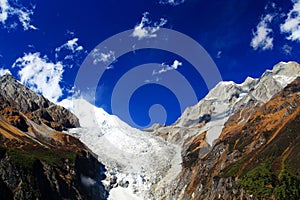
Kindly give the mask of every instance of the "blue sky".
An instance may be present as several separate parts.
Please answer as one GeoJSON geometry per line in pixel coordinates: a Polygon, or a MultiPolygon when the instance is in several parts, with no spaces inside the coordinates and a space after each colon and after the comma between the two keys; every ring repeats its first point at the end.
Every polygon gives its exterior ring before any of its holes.
{"type": "MultiPolygon", "coordinates": [[[[259,0],[238,0],[216,1],[192,0],[142,0],[122,1],[112,0],[108,1],[98,0],[81,1],[77,0],[52,1],[22,0],[0,0],[0,75],[8,72],[12,74],[23,83],[56,103],[73,95],[75,78],[85,58],[92,53],[95,47],[103,41],[120,32],[132,29],[132,36],[139,41],[156,37],[156,32],[163,28],[174,30],[184,34],[198,42],[207,52],[218,68],[223,80],[232,80],[240,84],[247,76],[258,77],[265,71],[280,61],[295,61],[300,62],[299,56],[300,28],[300,0],[279,0],[275,1],[259,0]]],[[[113,51],[97,52],[97,62],[113,62],[105,71],[97,87],[95,98],[96,105],[104,108],[107,112],[116,114],[112,108],[112,93],[116,84],[121,77],[135,67],[147,63],[160,63],[160,69],[145,81],[150,83],[137,89],[131,96],[128,108],[134,123],[129,122],[125,116],[118,116],[133,126],[141,127],[148,126],[151,121],[148,112],[152,105],[162,104],[166,111],[159,114],[154,122],[171,124],[180,116],[181,110],[178,106],[181,100],[176,97],[170,88],[163,87],[159,84],[162,78],[172,71],[176,71],[184,75],[191,85],[198,100],[204,97],[208,91],[203,77],[195,72],[192,65],[183,57],[169,52],[156,49],[145,49],[130,52],[118,58],[113,51]]],[[[94,96],[90,97],[86,92],[85,96],[91,102],[94,96]]],[[[153,112],[158,107],[152,107],[153,112]]]]}

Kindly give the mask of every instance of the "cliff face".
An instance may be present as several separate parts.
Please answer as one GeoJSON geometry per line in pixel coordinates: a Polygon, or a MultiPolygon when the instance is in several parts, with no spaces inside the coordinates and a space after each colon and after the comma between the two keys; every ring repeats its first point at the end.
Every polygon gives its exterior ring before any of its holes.
{"type": "Polygon", "coordinates": [[[1,110],[8,108],[16,112],[20,112],[25,115],[31,120],[38,124],[44,123],[51,128],[60,131],[65,130],[68,128],[74,128],[79,126],[79,121],[76,116],[71,113],[66,109],[51,102],[44,97],[37,94],[25,86],[19,83],[15,78],[10,75],[5,75],[0,78],[0,98],[1,104],[0,106],[1,110]]]}
{"type": "MultiPolygon", "coordinates": [[[[282,62],[274,66],[273,70],[268,70],[259,78],[255,79],[248,77],[242,84],[237,84],[231,81],[221,82],[209,92],[207,96],[200,101],[195,105],[188,108],[184,111],[182,115],[173,125],[166,127],[159,127],[146,130],[164,137],[167,141],[174,142],[178,144],[184,143],[186,140],[204,132],[207,132],[205,141],[211,146],[213,146],[213,142],[218,138],[222,131],[226,122],[234,113],[243,111],[249,108],[251,109],[264,104],[270,100],[276,93],[280,91],[300,75],[300,64],[293,62],[286,63],[282,62]]],[[[246,115],[249,113],[245,112],[240,114],[246,115]]]]}
{"type": "Polygon", "coordinates": [[[163,199],[300,199],[300,164],[299,160],[300,130],[300,78],[294,79],[299,75],[300,66],[295,63],[280,63],[271,70],[266,71],[260,79],[247,79],[244,84],[221,83],[206,97],[195,106],[188,109],[176,123],[169,127],[161,127],[154,133],[160,134],[167,140],[173,141],[182,145],[182,168],[178,175],[173,178],[173,182],[163,189],[164,195],[155,195],[163,199]],[[209,141],[210,134],[215,134],[216,140],[209,141]],[[217,126],[221,126],[220,130],[213,129],[217,126]]]}
{"type": "Polygon", "coordinates": [[[105,169],[81,142],[77,139],[60,131],[65,129],[79,126],[79,122],[76,116],[67,110],[50,102],[43,97],[35,93],[19,83],[11,75],[6,75],[0,78],[0,176],[0,199],[105,199],[107,195],[101,182],[105,177],[104,175],[105,169]]]}
{"type": "MultiPolygon", "coordinates": [[[[180,180],[178,184],[181,188],[174,188],[182,199],[244,199],[268,198],[283,199],[300,199],[300,173],[299,169],[300,164],[299,160],[300,128],[299,124],[300,120],[300,78],[299,78],[274,97],[266,104],[251,111],[249,119],[243,121],[238,114],[233,115],[226,124],[221,136],[218,141],[210,152],[202,157],[194,159],[192,163],[184,162],[185,168],[179,176],[180,180]]],[[[190,155],[191,151],[187,151],[185,155],[190,155]]]]}

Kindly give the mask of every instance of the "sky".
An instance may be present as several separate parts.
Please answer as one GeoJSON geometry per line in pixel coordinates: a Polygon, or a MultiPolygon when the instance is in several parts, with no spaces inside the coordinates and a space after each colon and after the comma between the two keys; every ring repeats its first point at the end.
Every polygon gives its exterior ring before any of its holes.
{"type": "Polygon", "coordinates": [[[82,1],[78,0],[50,1],[24,0],[0,0],[0,75],[10,73],[25,85],[56,103],[75,98],[84,98],[111,114],[115,114],[130,125],[140,128],[148,127],[155,122],[168,125],[174,123],[186,107],[193,105],[204,97],[211,88],[221,80],[241,83],[249,76],[257,78],[267,69],[271,68],[280,61],[293,61],[300,62],[299,54],[300,30],[300,0],[238,0],[216,1],[194,0],[151,0],[111,1],[95,0],[82,1]],[[194,44],[200,45],[204,51],[198,53],[189,43],[180,38],[177,33],[184,35],[194,44]],[[125,44],[115,42],[127,40],[131,42],[125,53],[120,54],[125,44]],[[82,86],[77,77],[84,73],[82,86]],[[198,60],[201,66],[194,66],[192,60],[198,60]],[[95,77],[96,84],[92,85],[87,84],[95,77]],[[182,53],[176,54],[177,49],[184,49],[182,53]],[[204,60],[212,60],[207,66],[204,60]],[[138,48],[140,44],[148,48],[138,48]],[[126,37],[118,33],[127,33],[126,37]],[[113,46],[104,46],[114,42],[113,46]]]}

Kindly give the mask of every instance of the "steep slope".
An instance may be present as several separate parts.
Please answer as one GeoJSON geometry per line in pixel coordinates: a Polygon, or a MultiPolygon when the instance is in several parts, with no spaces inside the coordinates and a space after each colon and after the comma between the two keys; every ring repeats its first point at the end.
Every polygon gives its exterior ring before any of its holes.
{"type": "Polygon", "coordinates": [[[75,99],[70,102],[64,100],[63,105],[69,105],[69,109],[73,111],[79,118],[82,128],[70,129],[68,133],[77,137],[93,151],[99,156],[99,160],[104,163],[108,170],[106,174],[107,178],[106,184],[108,189],[111,189],[109,199],[120,199],[121,195],[123,199],[149,199],[152,186],[162,179],[171,167],[171,162],[175,155],[180,155],[180,147],[167,143],[161,138],[138,130],[129,126],[117,117],[106,113],[103,109],[94,106],[82,99],[75,99]]]}
{"type": "Polygon", "coordinates": [[[155,129],[148,129],[147,131],[163,136],[167,141],[171,141],[177,143],[183,143],[186,139],[202,133],[206,132],[206,142],[212,147],[214,140],[218,139],[219,135],[220,135],[225,123],[231,115],[238,111],[258,106],[263,104],[270,100],[272,96],[283,89],[288,84],[300,75],[300,67],[298,63],[292,62],[284,63],[286,62],[280,62],[271,70],[267,70],[259,79],[255,79],[248,77],[243,84],[237,84],[231,81],[227,82],[221,82],[209,92],[207,96],[194,106],[187,108],[182,115],[172,126],[164,127],[159,127],[155,129]]]}
{"type": "Polygon", "coordinates": [[[249,118],[245,121],[241,121],[238,113],[232,116],[227,122],[219,140],[208,154],[198,158],[191,162],[184,161],[185,170],[182,171],[179,177],[179,186],[186,186],[176,188],[178,196],[183,199],[214,199],[222,197],[224,199],[244,198],[249,199],[261,198],[290,199],[300,199],[300,164],[299,160],[300,130],[299,121],[300,123],[300,77],[281,92],[276,95],[267,103],[251,111],[249,118]]]}
{"type": "MultiPolygon", "coordinates": [[[[228,132],[232,126],[232,132],[238,126],[249,123],[254,112],[266,104],[275,94],[279,92],[300,75],[300,65],[294,62],[280,62],[271,70],[267,70],[259,79],[247,78],[244,83],[238,84],[231,82],[221,82],[202,100],[197,104],[187,109],[179,119],[171,126],[166,127],[155,125],[148,129],[140,131],[130,127],[115,116],[109,115],[102,110],[93,106],[82,100],[65,101],[63,105],[69,105],[69,109],[73,110],[79,118],[82,128],[69,129],[69,134],[76,136],[99,156],[100,161],[106,164],[108,168],[106,186],[111,190],[109,199],[158,199],[208,199],[221,198],[224,194],[226,199],[234,198],[240,195],[244,195],[248,198],[246,191],[246,187],[239,189],[233,188],[237,182],[233,177],[225,178],[228,174],[217,169],[224,169],[232,162],[223,162],[225,158],[233,162],[239,159],[231,155],[226,155],[226,145],[235,142],[241,135],[234,137],[228,143],[224,144],[218,140],[219,136],[221,141],[227,135],[232,135],[228,132]],[[235,191],[234,195],[227,191],[230,190],[235,191]]],[[[259,144],[252,144],[251,150],[255,151],[253,146],[259,146],[260,139],[255,141],[259,144]]],[[[248,153],[242,152],[241,155],[248,153]]]]}
{"type": "Polygon", "coordinates": [[[183,148],[182,153],[183,169],[175,179],[173,184],[166,187],[157,187],[156,190],[163,191],[163,195],[155,197],[165,199],[228,199],[241,198],[252,199],[259,198],[298,199],[299,178],[298,163],[295,159],[299,153],[299,129],[298,125],[299,117],[299,78],[283,90],[283,88],[300,74],[300,66],[296,63],[290,62],[277,64],[272,70],[267,70],[258,80],[248,79],[242,84],[236,84],[232,82],[219,84],[201,101],[195,106],[188,109],[183,115],[173,126],[158,128],[157,134],[162,134],[165,138],[182,144],[183,148]],[[210,132],[216,125],[223,126],[218,131],[210,132]],[[214,146],[209,137],[210,133],[215,139],[214,146]],[[214,116],[221,116],[222,121],[218,121],[214,116]],[[216,108],[217,102],[223,109],[216,108]],[[245,85],[249,85],[248,91],[245,85]]]}
{"type": "Polygon", "coordinates": [[[21,84],[11,75],[8,74],[0,77],[0,90],[1,110],[7,107],[22,113],[27,117],[36,123],[39,124],[43,123],[52,128],[59,131],[65,130],[69,128],[79,127],[79,122],[76,116],[72,115],[68,110],[56,105],[48,100],[42,96],[37,94],[25,86],[21,84]]]}
{"type": "Polygon", "coordinates": [[[104,167],[79,140],[71,136],[58,131],[72,127],[80,126],[77,117],[62,107],[53,104],[43,97],[38,95],[21,84],[8,74],[0,78],[0,176],[0,199],[104,199],[107,194],[100,181],[104,178],[104,167]]]}

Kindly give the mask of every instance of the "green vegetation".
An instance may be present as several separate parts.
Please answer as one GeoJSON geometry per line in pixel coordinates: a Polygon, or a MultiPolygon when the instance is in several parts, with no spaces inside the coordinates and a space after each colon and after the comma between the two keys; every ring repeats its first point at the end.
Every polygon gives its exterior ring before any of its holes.
{"type": "Polygon", "coordinates": [[[281,177],[279,182],[277,186],[276,186],[274,190],[274,194],[277,198],[275,199],[280,199],[285,200],[283,199],[295,200],[299,200],[300,198],[300,178],[292,175],[286,170],[284,170],[281,177]]]}
{"type": "Polygon", "coordinates": [[[222,177],[231,177],[235,176],[238,171],[243,163],[244,163],[247,158],[248,157],[246,157],[242,158],[242,159],[238,161],[233,163],[224,169],[224,171],[219,175],[222,177]]]}
{"type": "Polygon", "coordinates": [[[34,161],[35,163],[36,157],[31,154],[25,153],[27,152],[21,152],[23,151],[13,149],[9,149],[7,152],[10,158],[15,164],[17,166],[21,166],[29,169],[32,168],[34,161]]]}
{"type": "Polygon", "coordinates": [[[273,189],[276,184],[276,177],[268,168],[268,164],[264,163],[259,166],[251,170],[244,176],[242,178],[238,183],[238,186],[242,186],[242,188],[246,189],[249,193],[253,194],[257,197],[260,197],[267,198],[271,196],[273,192],[273,189]]]}
{"type": "Polygon", "coordinates": [[[57,166],[61,165],[64,159],[69,159],[71,163],[72,161],[74,164],[76,157],[76,153],[68,151],[63,151],[50,149],[34,147],[29,148],[24,148],[24,150],[13,149],[9,149],[7,150],[7,154],[9,155],[11,160],[18,166],[22,166],[28,169],[31,169],[35,161],[38,160],[43,161],[52,166],[57,166]]]}
{"type": "Polygon", "coordinates": [[[299,176],[295,176],[286,170],[283,171],[280,178],[277,177],[274,172],[270,169],[269,164],[265,162],[261,164],[257,167],[251,170],[242,177],[236,186],[246,189],[249,193],[254,195],[259,198],[264,198],[268,199],[274,195],[276,199],[285,200],[296,200],[300,199],[300,180],[299,176]]]}

